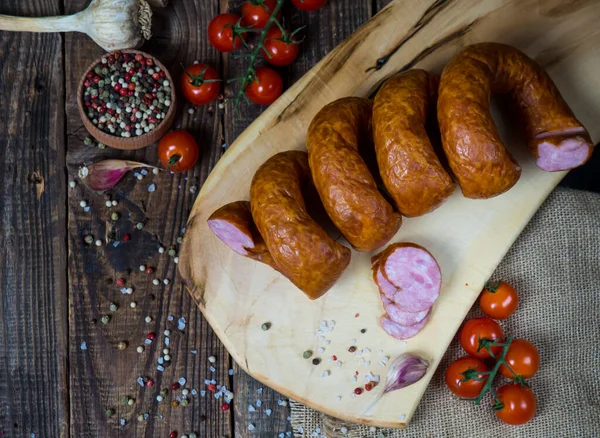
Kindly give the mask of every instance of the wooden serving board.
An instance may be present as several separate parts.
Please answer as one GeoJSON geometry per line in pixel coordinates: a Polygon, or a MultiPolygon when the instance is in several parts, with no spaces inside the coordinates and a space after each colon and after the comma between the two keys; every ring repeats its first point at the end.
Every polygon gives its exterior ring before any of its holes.
{"type": "Polygon", "coordinates": [[[545,66],[579,119],[588,127],[595,142],[600,138],[600,41],[600,2],[593,0],[485,0],[398,0],[389,5],[327,56],[290,89],[260,117],[231,146],[206,181],[191,213],[181,254],[180,270],[194,299],[236,362],[253,377],[294,399],[327,414],[353,422],[392,427],[406,427],[439,362],[460,325],[487,280],[534,213],[565,174],[540,172],[513,127],[506,128],[498,117],[502,137],[524,169],[518,185],[505,194],[489,200],[468,200],[457,190],[438,210],[425,216],[406,220],[393,241],[411,241],[427,247],[436,257],[443,271],[443,289],[428,324],[417,336],[403,343],[385,334],[377,323],[384,310],[370,272],[370,253],[353,252],[351,264],[334,287],[323,298],[311,302],[285,278],[268,267],[235,254],[212,234],[205,221],[214,210],[230,201],[248,199],[251,179],[259,165],[279,151],[305,148],[305,135],[311,119],[322,106],[342,96],[370,96],[385,78],[403,69],[418,67],[439,73],[447,61],[464,45],[485,41],[503,42],[516,46],[545,66]],[[363,376],[369,371],[385,380],[387,367],[379,367],[383,355],[392,358],[405,351],[415,351],[432,361],[426,377],[410,387],[387,394],[368,411],[367,407],[383,388],[383,384],[354,398],[353,389],[364,385],[363,376]],[[335,321],[334,331],[325,334],[329,344],[324,346],[315,335],[321,321],[335,321]],[[367,347],[372,352],[362,355],[371,365],[360,364],[360,358],[347,351],[354,338],[359,351],[367,347]],[[323,360],[316,366],[302,357],[304,350],[311,350],[323,360]],[[343,362],[339,368],[327,359],[333,355],[343,362]],[[272,325],[269,331],[260,330],[265,321],[272,325]],[[357,383],[351,382],[356,370],[359,374],[357,383]],[[326,349],[321,355],[316,352],[321,345],[326,349]]]}

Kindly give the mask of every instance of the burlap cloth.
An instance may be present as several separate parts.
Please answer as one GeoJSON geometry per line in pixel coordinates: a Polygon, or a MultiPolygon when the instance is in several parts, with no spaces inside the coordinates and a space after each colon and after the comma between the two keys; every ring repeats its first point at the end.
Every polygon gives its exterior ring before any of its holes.
{"type": "MultiPolygon", "coordinates": [[[[437,370],[407,430],[391,429],[371,430],[368,426],[346,425],[349,429],[347,436],[356,437],[542,437],[600,437],[600,194],[558,188],[549,197],[505,257],[492,278],[505,280],[515,286],[520,295],[520,302],[516,313],[503,323],[505,333],[530,340],[538,347],[541,358],[540,371],[529,381],[537,399],[537,414],[533,420],[522,426],[509,426],[501,423],[487,405],[475,406],[452,396],[445,386],[444,373],[450,363],[464,354],[455,338],[437,370]]],[[[324,432],[322,415],[298,403],[291,402],[293,428],[295,436],[312,437],[315,430],[320,427],[319,438],[324,432]],[[304,434],[298,434],[298,427],[303,427],[304,434]]],[[[476,303],[468,317],[480,316],[480,311],[476,303]]]]}

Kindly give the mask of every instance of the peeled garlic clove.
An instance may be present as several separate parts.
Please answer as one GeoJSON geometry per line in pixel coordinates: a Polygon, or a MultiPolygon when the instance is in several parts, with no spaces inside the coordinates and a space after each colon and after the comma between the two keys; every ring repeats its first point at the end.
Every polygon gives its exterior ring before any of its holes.
{"type": "Polygon", "coordinates": [[[157,167],[134,161],[124,160],[110,159],[94,163],[88,166],[85,166],[79,169],[79,176],[84,184],[89,188],[96,191],[106,191],[116,186],[116,185],[129,170],[140,167],[153,168],[157,167]]]}

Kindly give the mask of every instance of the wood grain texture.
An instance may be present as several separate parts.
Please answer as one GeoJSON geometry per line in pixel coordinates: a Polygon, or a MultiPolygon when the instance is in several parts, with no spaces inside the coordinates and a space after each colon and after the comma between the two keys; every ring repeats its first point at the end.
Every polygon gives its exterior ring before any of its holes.
{"type": "MultiPolygon", "coordinates": [[[[68,359],[66,275],[66,250],[65,246],[66,216],[64,209],[66,192],[64,138],[64,117],[61,108],[64,102],[62,36],[0,32],[0,230],[0,381],[0,428],[6,437],[42,436],[67,437],[69,432],[68,359]]],[[[32,15],[60,13],[60,0],[2,2],[0,9],[1,14],[32,15]]]]}
{"type": "MultiPolygon", "coordinates": [[[[430,378],[453,335],[487,279],[534,212],[565,173],[545,173],[537,169],[518,135],[501,122],[499,130],[523,169],[521,181],[505,195],[485,201],[466,200],[458,191],[438,210],[421,218],[407,220],[393,241],[408,240],[424,245],[436,256],[443,270],[444,290],[424,331],[404,345],[381,334],[377,320],[382,311],[377,291],[370,277],[370,254],[354,253],[351,266],[332,290],[321,300],[310,302],[275,271],[236,255],[210,233],[205,220],[215,209],[232,200],[247,199],[250,180],[256,168],[277,151],[304,148],[305,129],[315,113],[327,102],[346,95],[370,96],[382,80],[397,71],[415,66],[438,72],[461,46],[480,41],[496,41],[516,45],[547,68],[576,114],[589,129],[593,139],[598,140],[600,131],[596,125],[600,97],[595,63],[600,37],[592,20],[599,12],[600,5],[593,1],[575,2],[565,9],[560,2],[514,2],[499,0],[482,3],[469,0],[416,2],[396,1],[390,4],[303,77],[235,141],[206,182],[192,212],[182,254],[181,271],[205,315],[240,366],[279,391],[324,412],[352,421],[401,428],[409,421],[430,378]],[[355,401],[350,395],[353,388],[347,367],[325,379],[319,376],[329,365],[313,366],[301,357],[303,349],[319,347],[314,333],[321,319],[338,322],[323,358],[346,349],[361,327],[368,330],[359,342],[370,348],[375,367],[379,348],[392,357],[406,350],[417,350],[431,359],[431,371],[423,380],[403,391],[387,395],[387,403],[378,403],[371,411],[366,408],[379,391],[372,391],[355,401]],[[261,322],[270,321],[274,326],[267,334],[260,331],[261,322]],[[338,393],[343,398],[338,404],[333,400],[338,393]]],[[[342,360],[354,368],[357,361],[345,354],[342,360]]]]}
{"type": "MultiPolygon", "coordinates": [[[[228,355],[180,283],[172,256],[157,253],[157,247],[176,248],[195,195],[190,189],[199,187],[221,153],[221,118],[206,106],[188,114],[189,105],[181,104],[174,126],[193,134],[201,148],[201,160],[191,172],[173,175],[165,171],[137,181],[132,172],[108,195],[119,202],[118,207],[106,208],[104,197],[88,190],[81,184],[69,192],[69,262],[71,419],[71,435],[79,437],[165,437],[173,430],[181,434],[193,432],[202,437],[230,437],[232,432],[232,414],[221,410],[222,400],[215,400],[211,393],[204,397],[190,395],[191,404],[186,407],[172,407],[171,402],[182,390],[172,393],[170,385],[185,376],[188,389],[205,390],[204,379],[212,379],[231,388],[228,355]],[[171,366],[161,373],[157,369],[157,360],[165,346],[163,330],[171,329],[170,342],[171,366]],[[100,247],[84,245],[82,238],[89,233],[102,239],[111,234],[112,240],[100,247]],[[141,355],[135,351],[151,331],[156,333],[156,339],[141,355]],[[133,295],[123,295],[114,281],[123,277],[134,290],[133,295]],[[154,387],[141,388],[136,380],[139,375],[154,379],[154,387]],[[162,388],[169,388],[169,394],[160,405],[155,397],[162,388]],[[156,268],[156,273],[151,275],[138,271],[141,264],[156,268]],[[184,316],[187,323],[184,332],[177,330],[177,319],[184,316]],[[122,397],[133,397],[136,401],[133,406],[122,405],[122,397]],[[155,278],[170,280],[170,284],[155,286],[151,280],[155,278]],[[216,357],[215,372],[211,372],[208,358],[211,354],[216,357]],[[78,205],[83,198],[92,209],[87,213],[78,205]],[[122,215],[116,223],[109,219],[114,210],[122,215]],[[122,352],[116,347],[123,339],[129,346],[122,352]],[[111,321],[105,325],[100,322],[103,315],[111,315],[111,321]],[[110,301],[119,305],[117,312],[109,312],[110,301]],[[146,413],[150,415],[147,421],[138,421],[137,416],[146,413]],[[145,222],[143,230],[136,230],[136,222],[145,222]],[[131,235],[131,242],[122,242],[126,232],[131,235]],[[116,411],[110,418],[105,415],[107,408],[116,411]],[[150,193],[148,188],[153,182],[157,191],[150,193]],[[154,318],[150,324],[144,321],[146,315],[154,318]],[[138,303],[135,309],[129,308],[132,301],[138,303]],[[84,341],[87,349],[80,348],[84,341]]],[[[168,67],[173,77],[179,79],[181,72],[180,63],[191,63],[198,58],[220,69],[220,57],[208,44],[204,34],[210,18],[218,12],[217,2],[177,1],[154,11],[153,38],[141,49],[156,56],[168,67]]],[[[87,64],[103,52],[85,35],[67,34],[66,39],[68,163],[69,178],[73,178],[81,164],[115,156],[158,165],[156,145],[137,151],[119,151],[85,146],[82,141],[87,134],[78,115],[75,98],[76,86],[87,64]]],[[[68,0],[65,7],[68,13],[81,10],[86,0],[68,0]]]]}
{"type": "MultiPolygon", "coordinates": [[[[282,14],[284,23],[292,29],[307,26],[301,33],[306,38],[301,45],[299,56],[293,64],[284,68],[275,68],[281,75],[286,88],[293,84],[323,57],[371,17],[371,1],[331,1],[323,8],[317,12],[310,13],[298,11],[289,1],[284,5],[282,14]]],[[[234,381],[238,402],[235,406],[235,433],[236,437],[257,436],[275,436],[282,432],[291,431],[288,419],[290,412],[289,405],[281,406],[277,402],[288,399],[252,378],[236,364],[234,381]],[[254,412],[248,410],[249,405],[255,406],[258,399],[263,405],[254,412]],[[255,426],[254,430],[248,431],[248,424],[255,426]],[[267,415],[269,408],[273,413],[267,415]],[[257,393],[262,388],[262,394],[257,393]]],[[[242,117],[237,115],[231,106],[225,108],[225,133],[228,146],[267,108],[263,106],[242,104],[242,117]]],[[[243,73],[247,64],[246,60],[235,60],[230,55],[226,59],[226,71],[229,78],[239,76],[243,73]]],[[[227,9],[239,14],[241,1],[236,0],[227,1],[227,9]]],[[[230,98],[237,90],[238,84],[226,88],[226,95],[230,98]]]]}

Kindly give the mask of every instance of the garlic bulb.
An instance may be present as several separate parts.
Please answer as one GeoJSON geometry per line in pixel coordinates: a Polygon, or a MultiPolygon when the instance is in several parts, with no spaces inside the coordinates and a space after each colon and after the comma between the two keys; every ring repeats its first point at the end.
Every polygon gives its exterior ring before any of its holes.
{"type": "Polygon", "coordinates": [[[75,31],[85,33],[89,36],[99,45],[107,51],[141,47],[144,40],[151,38],[151,20],[152,14],[149,4],[144,0],[92,0],[89,6],[84,10],[72,15],[57,17],[15,17],[0,15],[0,30],[36,32],[64,32],[75,31]]]}

